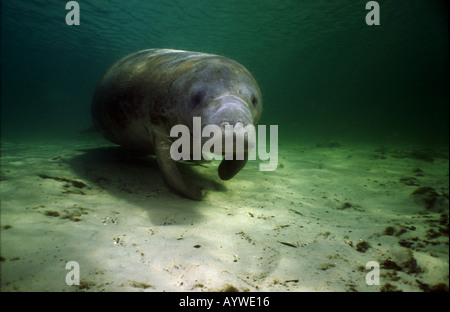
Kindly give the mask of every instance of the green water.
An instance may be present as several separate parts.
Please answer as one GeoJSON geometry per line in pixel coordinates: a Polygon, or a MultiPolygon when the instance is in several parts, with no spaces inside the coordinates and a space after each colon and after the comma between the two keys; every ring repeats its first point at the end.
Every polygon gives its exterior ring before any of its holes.
{"type": "Polygon", "coordinates": [[[69,135],[91,126],[90,103],[96,85],[102,74],[114,61],[134,51],[150,48],[171,48],[206,52],[224,55],[240,62],[250,70],[258,81],[263,93],[264,107],[261,124],[279,124],[280,139],[292,139],[301,141],[358,139],[396,142],[411,141],[418,143],[448,143],[449,72],[448,59],[448,23],[447,2],[438,0],[380,1],[380,26],[368,26],[365,22],[367,1],[344,0],[328,1],[272,0],[254,1],[210,0],[142,1],[80,1],[80,26],[69,26],[65,24],[66,1],[32,0],[1,0],[1,82],[2,138],[30,139],[69,135]]]}

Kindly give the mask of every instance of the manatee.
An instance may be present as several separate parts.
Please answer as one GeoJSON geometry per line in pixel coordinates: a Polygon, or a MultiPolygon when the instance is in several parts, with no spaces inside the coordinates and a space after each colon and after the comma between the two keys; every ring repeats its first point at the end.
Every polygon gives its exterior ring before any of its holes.
{"type": "MultiPolygon", "coordinates": [[[[235,61],[222,56],[204,53],[165,49],[148,49],[131,54],[119,60],[108,69],[97,86],[92,103],[92,117],[95,126],[105,138],[124,147],[143,154],[154,154],[166,182],[176,193],[195,200],[202,200],[201,188],[182,176],[170,154],[171,143],[177,138],[170,137],[170,129],[176,125],[184,125],[188,127],[192,136],[193,117],[201,117],[202,130],[205,125],[214,124],[224,129],[225,125],[256,126],[262,111],[262,103],[261,92],[255,79],[245,67],[235,61]]],[[[230,179],[243,168],[247,160],[247,154],[243,160],[222,160],[219,166],[219,176],[225,180],[230,179]]]]}

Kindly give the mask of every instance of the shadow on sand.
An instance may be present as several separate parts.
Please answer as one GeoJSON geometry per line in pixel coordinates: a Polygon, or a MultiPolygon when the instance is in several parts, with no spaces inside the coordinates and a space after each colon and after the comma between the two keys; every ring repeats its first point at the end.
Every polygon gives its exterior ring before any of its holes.
{"type": "MultiPolygon", "coordinates": [[[[140,207],[148,213],[152,223],[162,225],[193,223],[201,218],[201,212],[199,207],[204,207],[201,203],[180,196],[171,191],[164,181],[155,156],[141,156],[120,147],[103,147],[101,148],[86,149],[80,150],[84,153],[69,160],[69,164],[78,176],[86,181],[93,187],[92,192],[107,192],[119,200],[118,205],[124,201],[128,204],[140,207]]],[[[182,163],[178,164],[183,176],[189,183],[195,183],[199,185],[206,191],[225,191],[224,186],[211,177],[213,168],[204,165],[200,167],[182,163]]]]}

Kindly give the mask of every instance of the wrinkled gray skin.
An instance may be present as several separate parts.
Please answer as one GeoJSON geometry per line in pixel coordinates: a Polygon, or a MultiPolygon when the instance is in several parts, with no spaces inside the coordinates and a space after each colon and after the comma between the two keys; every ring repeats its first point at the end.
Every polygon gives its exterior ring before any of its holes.
{"type": "MultiPolygon", "coordinates": [[[[170,146],[175,139],[169,136],[170,130],[174,125],[181,124],[188,126],[192,135],[193,116],[201,116],[202,126],[213,124],[223,127],[228,123],[232,125],[240,123],[244,126],[251,124],[256,125],[262,112],[262,102],[260,90],[254,78],[243,66],[234,61],[221,56],[202,53],[161,49],[150,49],[131,54],[118,61],[105,73],[96,90],[92,105],[92,113],[94,124],[107,140],[144,154],[155,154],[166,181],[176,192],[194,200],[202,200],[201,188],[183,178],[170,154],[170,146]]],[[[223,160],[219,167],[219,176],[225,180],[232,178],[246,164],[247,156],[242,160],[223,160]]],[[[202,144],[209,139],[204,137],[202,144]]]]}

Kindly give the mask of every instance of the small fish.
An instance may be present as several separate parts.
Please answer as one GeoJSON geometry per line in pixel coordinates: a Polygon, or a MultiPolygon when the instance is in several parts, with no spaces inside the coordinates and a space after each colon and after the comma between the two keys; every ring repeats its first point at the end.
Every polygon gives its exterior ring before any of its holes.
{"type": "Polygon", "coordinates": [[[293,244],[285,242],[282,242],[280,241],[278,242],[282,244],[290,247],[297,248],[297,246],[293,244]]]}

